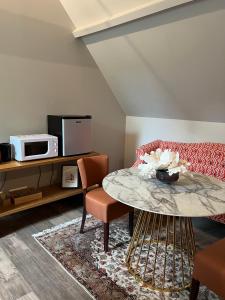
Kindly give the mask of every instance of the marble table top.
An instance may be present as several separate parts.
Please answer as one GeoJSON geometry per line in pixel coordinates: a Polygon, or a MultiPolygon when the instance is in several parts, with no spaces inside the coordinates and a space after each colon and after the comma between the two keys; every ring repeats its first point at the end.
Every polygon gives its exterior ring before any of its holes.
{"type": "Polygon", "coordinates": [[[177,182],[170,184],[163,183],[156,179],[143,178],[137,168],[130,168],[128,169],[122,169],[109,174],[103,179],[103,188],[110,196],[119,201],[130,206],[142,210],[167,215],[192,217],[211,216],[225,213],[225,182],[220,181],[215,178],[195,173],[188,173],[181,175],[177,182]]]}

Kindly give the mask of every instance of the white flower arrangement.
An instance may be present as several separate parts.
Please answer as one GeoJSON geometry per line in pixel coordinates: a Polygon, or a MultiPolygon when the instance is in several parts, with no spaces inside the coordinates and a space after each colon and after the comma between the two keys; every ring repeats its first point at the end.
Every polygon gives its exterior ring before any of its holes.
{"type": "Polygon", "coordinates": [[[187,172],[188,168],[191,165],[188,162],[179,158],[179,153],[177,152],[173,152],[169,149],[164,150],[158,149],[155,151],[153,151],[149,154],[145,153],[142,157],[141,155],[140,158],[145,163],[139,164],[138,169],[141,169],[140,174],[149,178],[151,178],[155,177],[157,169],[158,170],[165,170],[169,173],[170,177],[172,174],[179,173],[183,173],[187,172]]]}

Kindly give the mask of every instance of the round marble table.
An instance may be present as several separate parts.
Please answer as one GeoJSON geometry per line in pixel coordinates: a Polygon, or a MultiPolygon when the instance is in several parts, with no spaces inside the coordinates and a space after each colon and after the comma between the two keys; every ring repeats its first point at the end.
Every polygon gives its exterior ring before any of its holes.
{"type": "Polygon", "coordinates": [[[116,171],[106,176],[103,181],[103,187],[106,192],[115,199],[125,204],[140,210],[140,212],[128,250],[126,261],[129,272],[144,286],[163,291],[178,291],[186,288],[190,285],[193,263],[193,259],[195,252],[195,242],[192,224],[191,217],[210,216],[225,213],[225,182],[220,181],[215,178],[193,173],[188,173],[180,176],[177,182],[170,184],[166,184],[161,182],[156,179],[143,178],[137,168],[130,168],[116,171]]]}

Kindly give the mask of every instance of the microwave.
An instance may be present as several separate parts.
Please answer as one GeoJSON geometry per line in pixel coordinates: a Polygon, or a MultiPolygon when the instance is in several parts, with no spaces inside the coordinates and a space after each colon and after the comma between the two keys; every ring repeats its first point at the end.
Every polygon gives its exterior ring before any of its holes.
{"type": "Polygon", "coordinates": [[[18,161],[26,161],[38,159],[42,159],[59,156],[58,155],[58,137],[47,134],[35,134],[31,135],[26,135],[10,136],[10,143],[12,146],[12,158],[18,161]]]}

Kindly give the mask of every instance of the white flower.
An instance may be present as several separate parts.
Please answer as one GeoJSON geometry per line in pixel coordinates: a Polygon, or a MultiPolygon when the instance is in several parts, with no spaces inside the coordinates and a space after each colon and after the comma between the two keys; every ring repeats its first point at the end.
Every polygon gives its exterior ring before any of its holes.
{"type": "Polygon", "coordinates": [[[178,173],[183,173],[187,172],[187,167],[191,164],[183,160],[180,160],[178,152],[173,152],[169,149],[167,149],[163,151],[160,149],[155,150],[157,151],[153,151],[149,154],[145,153],[142,157],[141,155],[140,159],[145,162],[143,164],[139,164],[138,168],[140,169],[140,174],[147,177],[151,178],[155,176],[156,170],[168,170],[169,175],[172,176],[170,175],[180,172],[178,173]]]}
{"type": "Polygon", "coordinates": [[[139,164],[138,168],[141,170],[140,173],[143,177],[144,176],[148,178],[151,178],[155,176],[156,170],[153,168],[152,168],[151,164],[139,164]]]}

